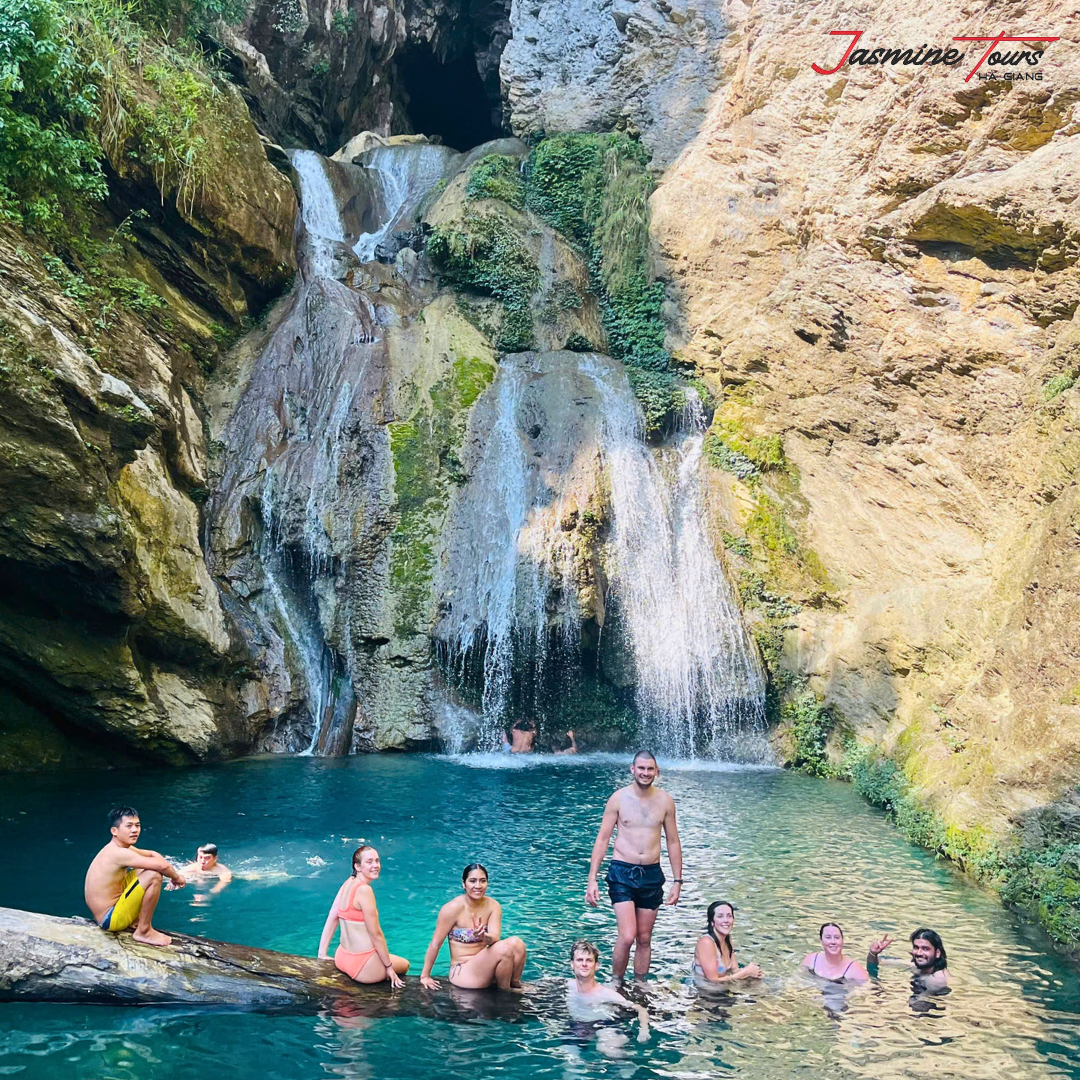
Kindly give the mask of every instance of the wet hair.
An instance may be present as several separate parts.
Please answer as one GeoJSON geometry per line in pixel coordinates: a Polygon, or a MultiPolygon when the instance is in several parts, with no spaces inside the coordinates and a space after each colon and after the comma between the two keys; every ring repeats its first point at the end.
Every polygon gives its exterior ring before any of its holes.
{"type": "Polygon", "coordinates": [[[216,844],[210,843],[202,845],[197,849],[198,853],[206,854],[217,857],[218,853],[218,848],[216,844]]]}
{"type": "Polygon", "coordinates": [[[570,959],[573,961],[577,953],[583,951],[589,953],[592,957],[594,961],[599,962],[599,949],[591,942],[584,939],[578,939],[572,945],[570,951],[570,959]]]}
{"type": "Polygon", "coordinates": [[[844,938],[844,932],[837,922],[827,922],[822,924],[819,930],[819,939],[822,936],[825,929],[831,926],[835,928],[840,932],[842,939],[844,938]]]}
{"type": "Polygon", "coordinates": [[[124,818],[139,818],[138,811],[129,806],[120,806],[110,810],[108,814],[108,821],[110,829],[119,826],[124,818]]]}
{"type": "Polygon", "coordinates": [[[535,731],[535,725],[530,719],[520,719],[513,724],[512,729],[526,732],[535,731]]]}
{"type": "Polygon", "coordinates": [[[654,764],[657,764],[655,755],[648,749],[640,749],[635,753],[632,764],[636,764],[638,760],[644,758],[652,760],[654,764]]]}
{"type": "Polygon", "coordinates": [[[352,868],[352,876],[356,876],[358,872],[358,868],[360,860],[364,851],[369,850],[375,850],[374,846],[367,843],[363,844],[354,851],[351,862],[352,868]]]}
{"type": "MultiPolygon", "coordinates": [[[[707,910],[706,921],[706,930],[716,945],[722,957],[723,951],[721,940],[718,936],[713,925],[714,913],[721,907],[728,906],[734,916],[735,906],[726,900],[718,900],[711,903],[707,910]]],[[[724,936],[723,941],[726,946],[729,955],[733,954],[733,948],[730,933],[724,936]]]]}
{"type": "Polygon", "coordinates": [[[462,872],[462,884],[464,885],[470,873],[474,870],[481,870],[484,874],[486,878],[489,878],[489,874],[486,867],[478,862],[474,862],[467,865],[462,872]]]}
{"type": "Polygon", "coordinates": [[[947,954],[940,935],[931,929],[923,927],[915,930],[910,937],[910,942],[921,939],[928,941],[934,949],[938,950],[939,954],[932,963],[931,971],[936,973],[947,968],[947,954]]]}

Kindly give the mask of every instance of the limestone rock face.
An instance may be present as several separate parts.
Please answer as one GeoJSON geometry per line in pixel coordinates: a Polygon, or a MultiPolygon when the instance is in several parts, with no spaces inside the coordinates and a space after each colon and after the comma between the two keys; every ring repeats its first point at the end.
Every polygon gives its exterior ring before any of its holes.
{"type": "Polygon", "coordinates": [[[602,0],[544,3],[537,0],[513,0],[509,17],[513,33],[503,53],[500,69],[511,128],[519,136],[540,132],[625,129],[639,132],[660,167],[670,162],[699,127],[720,76],[715,54],[726,33],[722,11],[715,4],[693,5],[681,0],[602,0]]]}
{"type": "MultiPolygon", "coordinates": [[[[722,80],[701,129],[666,174],[652,201],[654,235],[685,304],[683,357],[697,365],[715,393],[748,409],[757,436],[780,435],[790,464],[783,483],[763,482],[786,512],[791,545],[813,553],[820,575],[775,586],[802,608],[785,618],[783,663],[833,704],[860,739],[876,742],[903,762],[909,778],[951,824],[1002,831],[1024,811],[1050,802],[1080,777],[1080,486],[1078,359],[1077,179],[1080,145],[1075,34],[1048,2],[1027,5],[1023,25],[985,26],[985,14],[886,0],[853,19],[850,7],[830,0],[809,10],[772,0],[722,5],[729,34],[718,46],[722,80]],[[954,36],[1041,30],[1067,37],[1048,46],[1038,67],[981,69],[1000,78],[964,81],[979,55],[969,43],[960,67],[847,67],[823,77],[810,66],[834,67],[850,39],[827,36],[858,22],[866,47],[950,46],[954,36]],[[1041,81],[1004,81],[1004,71],[1041,74],[1041,81]]],[[[727,520],[743,524],[752,542],[767,534],[750,517],[755,494],[731,476],[726,495],[727,520]]],[[[751,558],[768,583],[781,581],[786,540],[755,548],[751,558]]]]}

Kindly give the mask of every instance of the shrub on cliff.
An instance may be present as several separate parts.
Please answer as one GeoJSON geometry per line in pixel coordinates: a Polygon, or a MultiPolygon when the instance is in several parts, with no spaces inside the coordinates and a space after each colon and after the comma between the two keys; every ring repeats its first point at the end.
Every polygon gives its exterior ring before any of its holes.
{"type": "Polygon", "coordinates": [[[73,206],[106,196],[106,184],[100,161],[101,149],[94,127],[100,109],[96,79],[70,35],[66,7],[57,0],[0,0],[0,207],[6,216],[35,225],[45,224],[73,206]]]}
{"type": "Polygon", "coordinates": [[[650,279],[648,247],[648,198],[654,186],[647,171],[648,155],[642,145],[623,134],[578,133],[554,136],[538,143],[527,160],[525,172],[526,206],[577,243],[589,260],[593,288],[600,300],[601,317],[612,355],[626,364],[649,431],[656,430],[686,402],[671,356],[665,348],[665,327],[661,314],[664,292],[662,284],[650,279]]]}

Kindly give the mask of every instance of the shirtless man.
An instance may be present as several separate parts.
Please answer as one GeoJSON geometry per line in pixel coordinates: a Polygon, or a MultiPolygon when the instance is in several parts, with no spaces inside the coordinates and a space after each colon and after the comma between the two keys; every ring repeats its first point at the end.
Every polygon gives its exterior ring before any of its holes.
{"type": "Polygon", "coordinates": [[[600,953],[590,941],[578,940],[571,947],[571,969],[574,977],[567,980],[568,1008],[574,1033],[581,1041],[586,1042],[595,1034],[598,1050],[609,1057],[620,1056],[621,1049],[629,1040],[624,1033],[608,1025],[612,1018],[605,1005],[612,1005],[636,1011],[638,1016],[638,1042],[647,1042],[649,1038],[649,1017],[645,1007],[632,1002],[613,989],[597,982],[596,974],[600,953]]]}
{"type": "MultiPolygon", "coordinates": [[[[951,977],[947,965],[947,957],[942,938],[934,931],[927,928],[918,928],[910,935],[911,953],[911,970],[920,991],[939,992],[949,986],[951,977]]],[[[895,940],[887,934],[869,945],[866,965],[870,975],[877,977],[880,956],[895,940]]]]}
{"type": "Polygon", "coordinates": [[[585,900],[594,908],[599,902],[597,875],[613,833],[617,829],[613,857],[606,876],[610,898],[617,918],[618,935],[612,958],[612,974],[615,981],[621,982],[625,975],[631,947],[636,942],[634,961],[634,980],[645,981],[651,962],[651,936],[658,909],[663,898],[664,875],[660,866],[662,828],[666,839],[674,881],[665,903],[673,905],[679,902],[682,880],[682,852],[676,824],[675,804],[669,794],[653,786],[659,772],[655,758],[649,751],[638,751],[630,769],[634,782],[615,792],[607,802],[592,854],[585,900]]]}
{"type": "MultiPolygon", "coordinates": [[[[212,896],[219,893],[231,882],[233,875],[230,869],[218,861],[218,850],[217,845],[209,843],[198,847],[196,861],[185,865],[181,870],[184,875],[196,881],[205,881],[213,876],[218,882],[208,891],[212,896]]],[[[204,897],[196,896],[197,900],[204,897]]]]}
{"type": "Polygon", "coordinates": [[[95,857],[87,871],[84,887],[85,902],[96,920],[105,930],[121,931],[136,923],[133,940],[156,946],[168,946],[173,939],[151,927],[151,919],[160,897],[163,875],[170,878],[177,889],[186,885],[185,878],[156,851],[140,850],[134,846],[140,835],[141,827],[137,811],[128,806],[111,810],[108,817],[112,838],[95,857]]]}
{"type": "Polygon", "coordinates": [[[532,753],[536,734],[535,725],[529,719],[523,719],[516,722],[511,729],[511,753],[532,753]]]}

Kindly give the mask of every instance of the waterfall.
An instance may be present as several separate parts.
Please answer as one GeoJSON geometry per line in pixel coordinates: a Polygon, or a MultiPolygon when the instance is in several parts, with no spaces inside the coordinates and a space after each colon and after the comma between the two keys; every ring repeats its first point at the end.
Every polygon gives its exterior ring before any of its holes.
{"type": "Polygon", "coordinates": [[[378,226],[372,231],[363,233],[354,244],[354,253],[364,262],[375,258],[376,247],[396,229],[406,224],[420,201],[446,173],[452,161],[462,155],[448,147],[421,143],[401,146],[375,147],[363,156],[363,166],[374,174],[378,226]]]}
{"type": "Polygon", "coordinates": [[[545,681],[580,665],[580,613],[577,609],[573,543],[564,524],[568,513],[587,505],[591,455],[602,463],[610,500],[611,533],[607,546],[609,623],[613,614],[635,669],[637,708],[643,727],[661,752],[675,757],[706,756],[758,760],[768,757],[764,736],[764,675],[704,524],[700,471],[704,424],[700,402],[690,390],[684,426],[673,445],[655,454],[644,443],[639,409],[621,364],[596,354],[528,353],[504,357],[496,380],[477,407],[478,453],[469,483],[453,509],[447,565],[441,586],[444,614],[436,631],[455,674],[462,676],[471,661],[482,669],[482,748],[491,748],[516,709],[538,709],[538,695],[545,681]],[[520,683],[526,678],[534,685],[531,702],[520,683]]]}
{"type": "Polygon", "coordinates": [[[330,277],[333,273],[335,245],[345,240],[345,228],[336,196],[327,176],[325,159],[314,151],[300,150],[291,154],[291,163],[299,179],[301,216],[307,236],[307,252],[313,276],[330,277]]]}
{"type": "Polygon", "coordinates": [[[504,356],[495,382],[478,408],[484,430],[481,455],[453,515],[447,565],[440,591],[451,600],[436,633],[448,650],[448,660],[460,676],[468,660],[479,653],[482,669],[483,747],[496,747],[517,698],[527,697],[532,708],[539,707],[538,695],[556,658],[577,647],[580,619],[572,582],[573,548],[562,523],[567,502],[574,500],[572,444],[552,448],[563,459],[545,462],[530,437],[541,397],[554,409],[574,401],[577,372],[542,366],[543,353],[504,356]],[[571,481],[554,491],[550,483],[555,479],[571,481]]]}
{"type": "Polygon", "coordinates": [[[643,443],[637,406],[624,377],[600,384],[605,401],[603,451],[608,462],[614,523],[611,550],[614,593],[633,653],[637,679],[636,700],[645,727],[663,752],[679,757],[695,756],[765,758],[764,675],[741,619],[741,615],[705,529],[699,475],[704,429],[701,407],[693,391],[688,391],[688,429],[669,452],[668,476],[643,443]]]}

